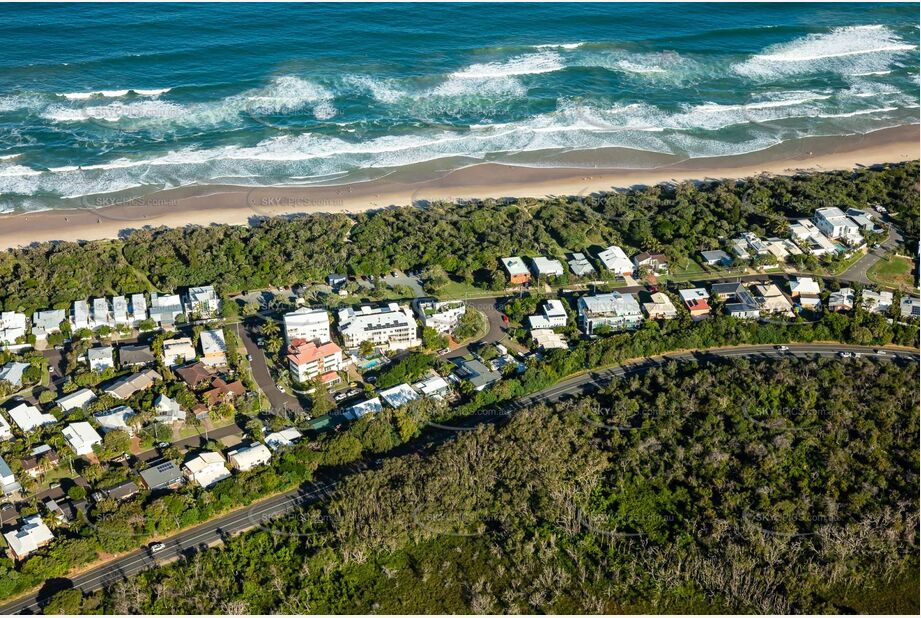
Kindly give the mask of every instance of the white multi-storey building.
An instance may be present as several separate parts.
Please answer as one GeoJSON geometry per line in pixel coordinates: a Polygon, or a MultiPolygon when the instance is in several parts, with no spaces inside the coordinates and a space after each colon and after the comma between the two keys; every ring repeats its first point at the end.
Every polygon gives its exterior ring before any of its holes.
{"type": "Polygon", "coordinates": [[[146,299],[143,293],[136,293],[131,295],[130,304],[131,318],[134,324],[144,321],[148,318],[147,305],[146,299]]]}
{"type": "Polygon", "coordinates": [[[415,310],[424,327],[432,328],[441,333],[448,333],[454,330],[457,326],[461,317],[466,313],[466,304],[462,301],[438,301],[431,299],[420,299],[413,302],[415,310]]]}
{"type": "Polygon", "coordinates": [[[78,300],[73,302],[71,320],[72,327],[74,331],[81,329],[90,328],[90,313],[89,306],[86,300],[78,300]]]}
{"type": "Polygon", "coordinates": [[[634,295],[611,292],[612,293],[593,296],[580,297],[578,303],[578,312],[580,324],[587,335],[591,335],[601,326],[609,327],[613,330],[624,330],[637,327],[644,319],[640,306],[634,295]]]}
{"type": "Polygon", "coordinates": [[[331,340],[330,331],[330,321],[328,312],[324,309],[303,307],[295,311],[288,313],[283,316],[285,339],[289,346],[295,339],[302,339],[308,341],[326,342],[331,340]]]}
{"type": "Polygon", "coordinates": [[[177,317],[183,314],[183,310],[181,300],[178,294],[160,295],[154,292],[151,296],[151,300],[149,312],[150,318],[162,326],[170,327],[174,324],[177,317]]]}
{"type": "Polygon", "coordinates": [[[542,313],[534,315],[528,317],[530,329],[548,329],[565,327],[567,323],[567,314],[561,301],[557,299],[548,299],[543,304],[542,309],[542,313]]]}
{"type": "Polygon", "coordinates": [[[104,297],[91,299],[91,308],[92,312],[91,319],[91,328],[99,328],[105,326],[114,326],[115,323],[110,309],[108,300],[104,297]]]}
{"type": "Polygon", "coordinates": [[[60,332],[60,325],[68,318],[65,309],[53,310],[40,311],[33,314],[32,319],[32,334],[34,334],[37,340],[42,340],[46,339],[48,334],[60,332]]]}
{"type": "Polygon", "coordinates": [[[0,346],[8,346],[15,345],[18,338],[26,335],[26,315],[22,313],[8,311],[0,313],[0,346]]]}
{"type": "Polygon", "coordinates": [[[421,343],[417,336],[417,326],[411,310],[408,306],[400,306],[396,302],[380,307],[362,306],[358,309],[344,308],[338,312],[338,327],[346,348],[357,348],[363,341],[371,341],[375,346],[391,350],[399,350],[417,346],[421,343]]]}
{"type": "Polygon", "coordinates": [[[832,239],[843,238],[849,241],[861,238],[860,233],[860,226],[837,207],[827,207],[817,209],[814,214],[814,221],[816,226],[827,236],[832,239]]]}
{"type": "Polygon", "coordinates": [[[612,245],[598,254],[598,258],[606,270],[621,276],[633,274],[633,264],[620,246],[612,245]]]}
{"type": "Polygon", "coordinates": [[[186,312],[190,314],[194,314],[202,318],[208,318],[217,314],[220,310],[220,300],[216,294],[214,287],[209,285],[189,288],[186,299],[186,312]]]}

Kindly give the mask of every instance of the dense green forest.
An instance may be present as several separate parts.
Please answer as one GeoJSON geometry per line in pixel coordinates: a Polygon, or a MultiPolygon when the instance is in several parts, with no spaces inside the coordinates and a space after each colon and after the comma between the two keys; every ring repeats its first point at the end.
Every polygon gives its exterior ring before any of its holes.
{"type": "Polygon", "coordinates": [[[790,217],[807,216],[821,206],[862,207],[872,204],[886,205],[904,230],[908,254],[918,252],[918,162],[847,172],[828,172],[794,176],[758,177],[740,181],[669,185],[583,197],[561,197],[547,200],[523,199],[501,203],[491,200],[457,204],[435,203],[424,208],[404,207],[353,215],[319,215],[267,219],[257,226],[219,226],[137,231],[123,239],[85,243],[48,243],[26,249],[0,253],[0,307],[30,312],[38,308],[64,307],[76,299],[95,295],[154,290],[168,291],[183,286],[214,283],[224,293],[321,280],[330,272],[376,275],[390,270],[440,266],[453,279],[500,289],[504,284],[496,259],[513,254],[564,256],[564,252],[592,250],[615,242],[631,250],[659,250],[677,260],[720,246],[721,240],[743,230],[782,235],[790,217]]]}
{"type": "Polygon", "coordinates": [[[769,362],[735,361],[709,365],[675,364],[623,380],[594,398],[521,410],[504,424],[481,426],[428,454],[399,457],[347,480],[331,499],[183,561],[136,576],[83,599],[79,592],[59,593],[45,610],[123,613],[169,613],[756,612],[918,612],[918,367],[865,360],[849,363],[789,359],[769,362]]]}

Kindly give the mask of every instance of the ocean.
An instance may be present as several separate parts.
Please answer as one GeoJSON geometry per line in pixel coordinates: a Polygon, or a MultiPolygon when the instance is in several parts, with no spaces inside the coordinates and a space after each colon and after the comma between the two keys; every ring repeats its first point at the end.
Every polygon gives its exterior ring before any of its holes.
{"type": "Polygon", "coordinates": [[[488,161],[530,166],[649,167],[664,159],[718,157],[755,152],[802,137],[852,135],[919,122],[919,8],[910,4],[389,4],[206,4],[0,5],[0,212],[66,207],[87,196],[148,192],[192,185],[288,185],[331,184],[379,178],[415,178],[488,161]]]}

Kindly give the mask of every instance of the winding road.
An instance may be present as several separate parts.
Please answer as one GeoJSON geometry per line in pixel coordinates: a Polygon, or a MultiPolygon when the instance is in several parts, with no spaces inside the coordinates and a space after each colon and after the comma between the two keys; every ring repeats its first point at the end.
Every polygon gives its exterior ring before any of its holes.
{"type": "MultiPolygon", "coordinates": [[[[48,581],[38,592],[23,597],[0,607],[0,614],[40,613],[42,606],[55,592],[73,587],[88,593],[163,563],[189,556],[241,532],[265,525],[269,521],[294,510],[326,498],[344,478],[369,468],[366,462],[358,462],[344,467],[321,472],[314,481],[178,533],[162,542],[166,547],[153,555],[144,547],[68,579],[62,578],[48,581]]],[[[627,374],[642,372],[672,361],[686,362],[745,357],[755,359],[838,357],[841,351],[858,352],[874,360],[899,362],[916,361],[920,358],[917,351],[898,348],[885,348],[885,355],[878,355],[872,347],[831,344],[790,344],[788,350],[780,350],[771,345],[742,346],[666,354],[606,369],[591,371],[571,377],[541,391],[459,420],[455,425],[432,425],[418,439],[387,454],[387,458],[402,456],[412,452],[423,453],[482,423],[498,423],[518,409],[538,403],[553,403],[594,392],[627,374]]]]}

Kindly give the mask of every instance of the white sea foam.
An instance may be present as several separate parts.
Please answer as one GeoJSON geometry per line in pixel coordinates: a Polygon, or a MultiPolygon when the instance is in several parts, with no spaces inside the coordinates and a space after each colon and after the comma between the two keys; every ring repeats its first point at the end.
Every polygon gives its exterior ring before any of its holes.
{"type": "Polygon", "coordinates": [[[505,61],[474,64],[451,74],[450,78],[467,79],[476,79],[506,77],[535,74],[542,74],[561,70],[566,68],[561,56],[555,52],[541,52],[542,53],[520,55],[505,61]]]}
{"type": "Polygon", "coordinates": [[[43,112],[42,116],[55,122],[78,122],[98,120],[114,123],[123,120],[150,119],[164,120],[181,118],[186,114],[186,110],[183,106],[173,103],[156,100],[146,100],[127,103],[117,102],[105,105],[75,108],[53,105],[49,107],[43,112]]]}
{"type": "Polygon", "coordinates": [[[570,50],[577,49],[585,44],[582,42],[576,42],[574,43],[563,43],[545,44],[535,45],[534,48],[539,50],[558,49],[570,50]]]}
{"type": "Polygon", "coordinates": [[[356,88],[361,91],[369,93],[375,100],[385,103],[394,103],[406,97],[407,93],[396,86],[392,80],[379,79],[366,75],[348,75],[343,79],[346,84],[356,88]]]}
{"type": "Polygon", "coordinates": [[[169,92],[172,88],[144,89],[136,89],[105,90],[101,90],[85,92],[59,93],[57,95],[69,100],[87,100],[95,97],[116,98],[125,96],[131,93],[141,96],[157,96],[169,92]]]}

